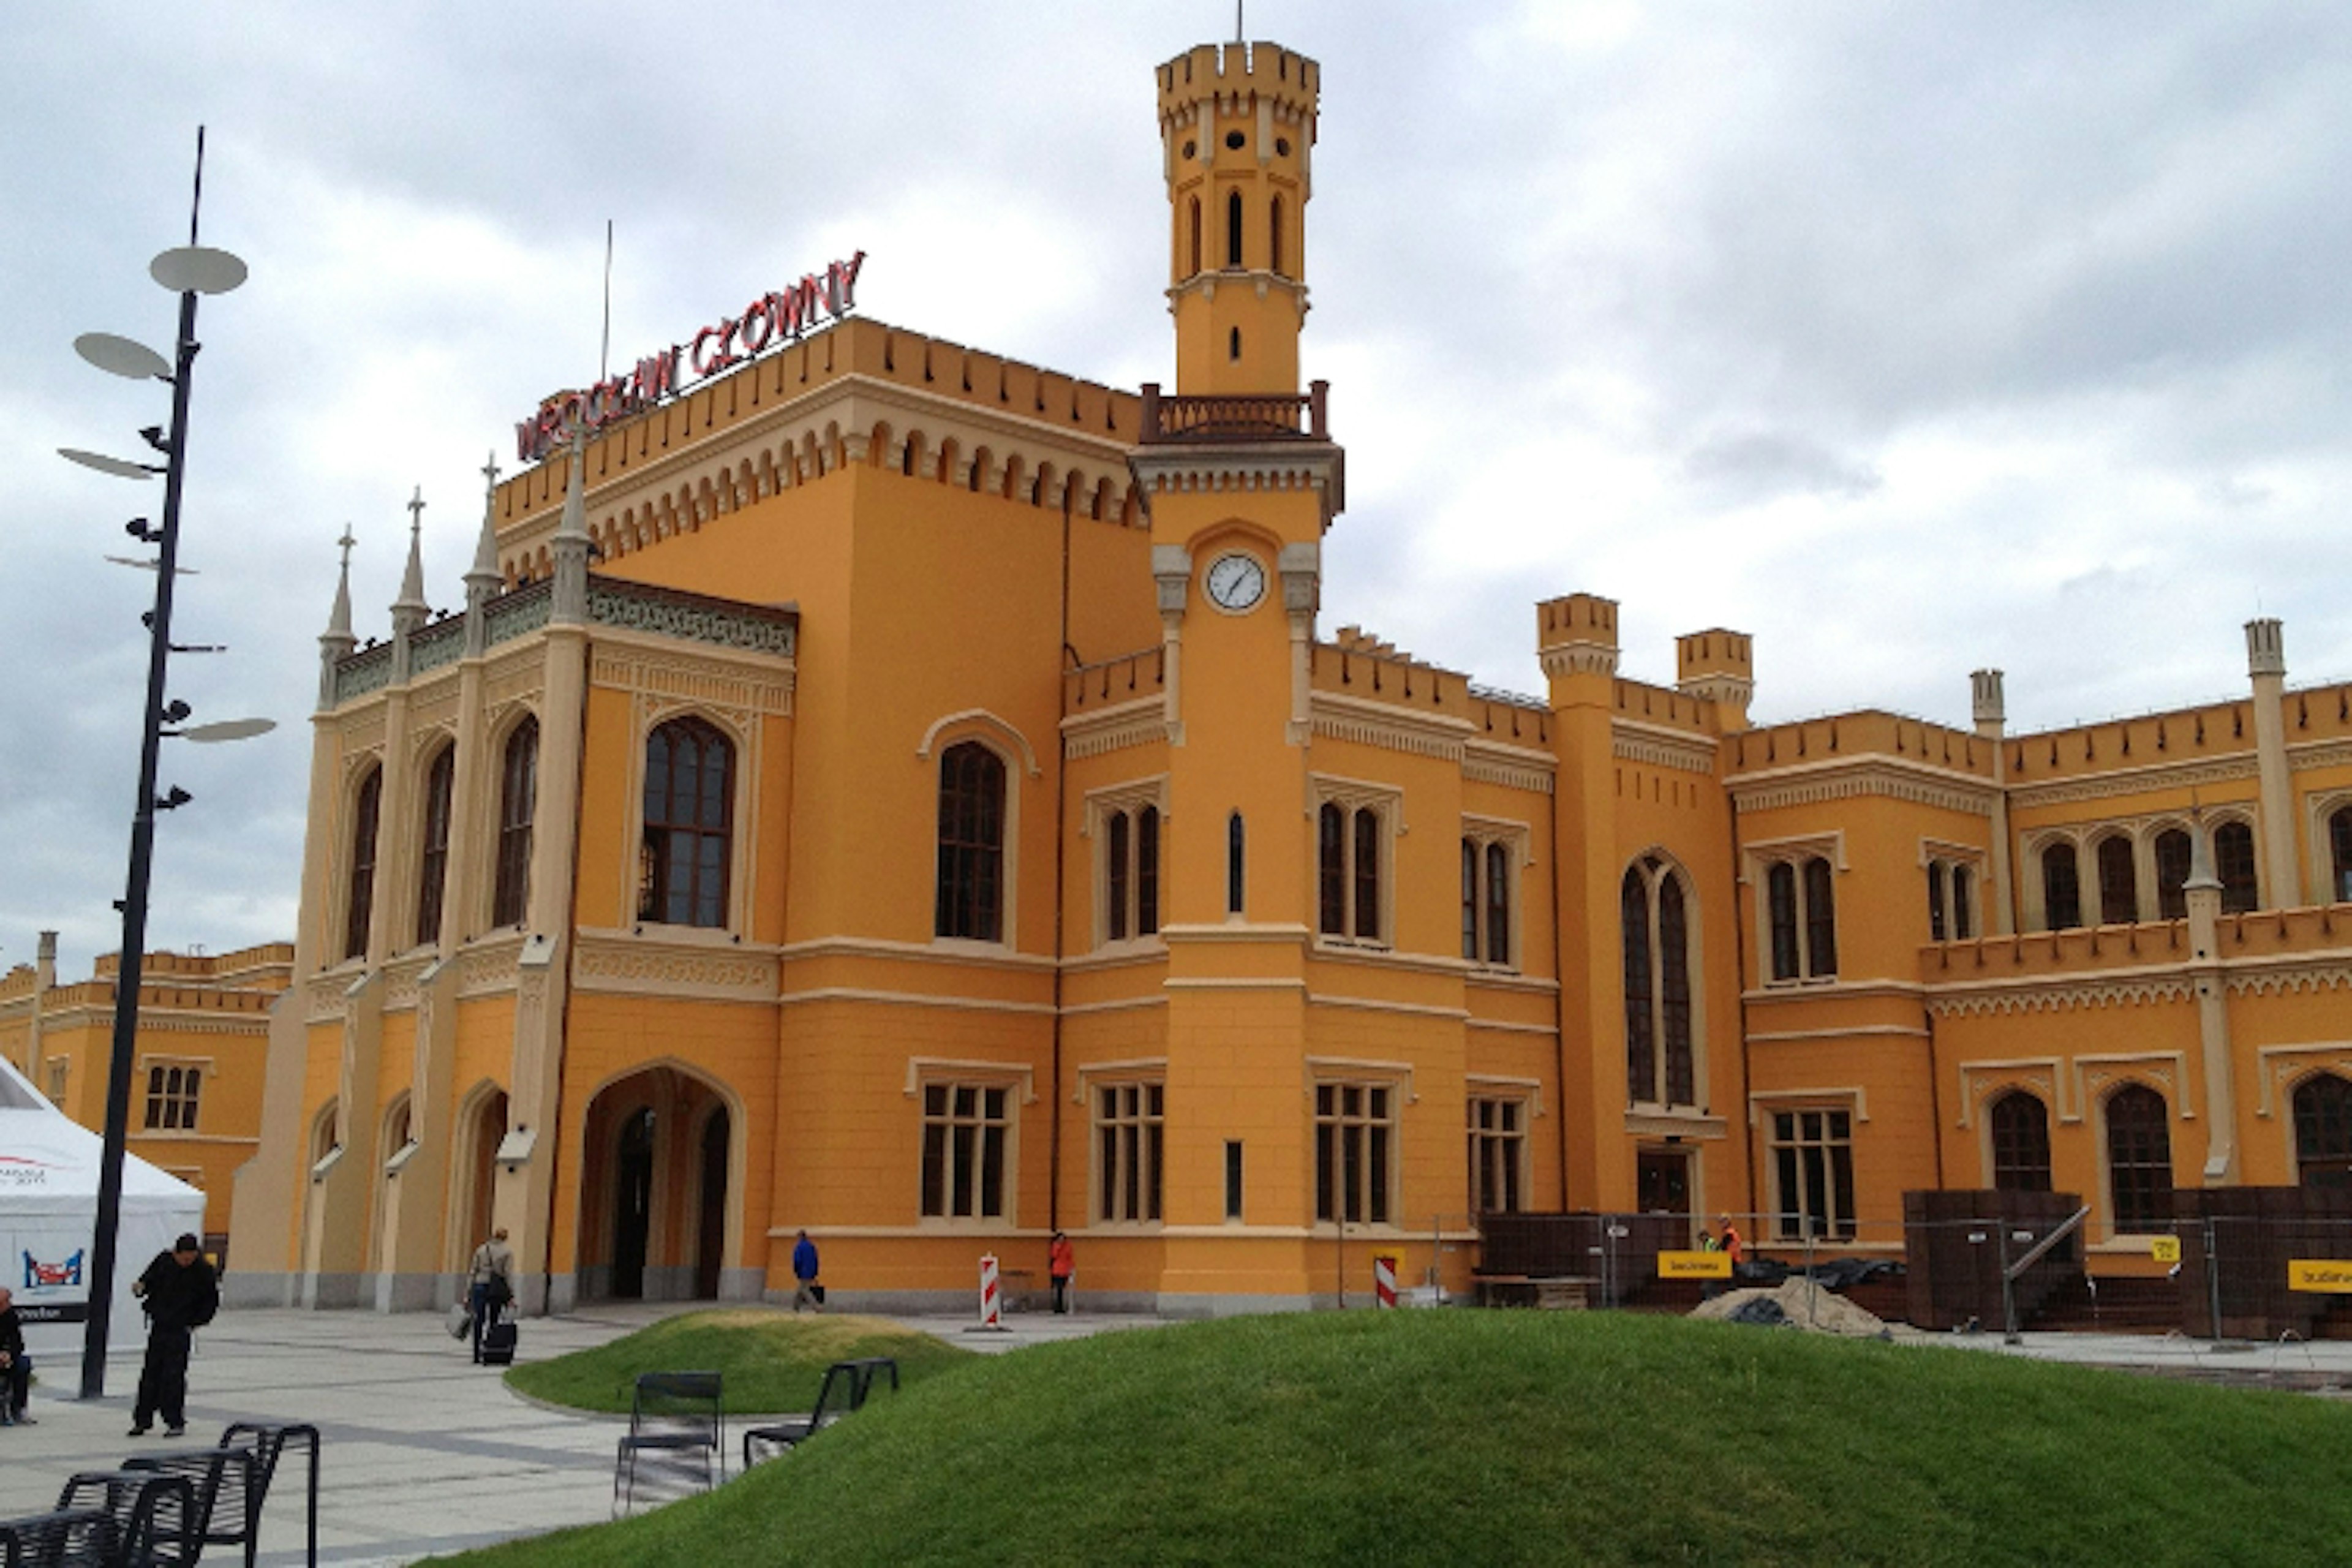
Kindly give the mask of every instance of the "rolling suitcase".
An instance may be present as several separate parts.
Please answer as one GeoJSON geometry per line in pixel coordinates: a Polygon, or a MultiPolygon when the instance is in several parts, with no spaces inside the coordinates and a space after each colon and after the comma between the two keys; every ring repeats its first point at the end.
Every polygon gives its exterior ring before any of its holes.
{"type": "Polygon", "coordinates": [[[484,1365],[508,1366],[512,1364],[517,1346],[517,1324],[502,1312],[484,1328],[481,1351],[481,1361],[484,1365]]]}

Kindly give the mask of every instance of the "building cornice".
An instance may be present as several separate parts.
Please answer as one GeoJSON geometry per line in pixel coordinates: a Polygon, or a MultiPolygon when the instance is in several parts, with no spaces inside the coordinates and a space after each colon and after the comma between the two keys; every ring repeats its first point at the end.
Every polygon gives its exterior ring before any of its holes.
{"type": "Polygon", "coordinates": [[[2011,786],[2008,798],[2013,810],[2190,788],[2240,780],[2253,781],[2259,776],[2259,763],[2252,751],[2228,756],[2105,771],[2094,775],[2011,786]]]}
{"type": "Polygon", "coordinates": [[[1974,816],[1990,816],[2000,791],[1993,784],[1974,774],[1883,755],[1788,765],[1738,774],[1726,783],[1738,811],[1756,812],[1866,796],[1880,796],[1974,816]]]}
{"type": "Polygon", "coordinates": [[[1620,760],[1714,777],[1719,755],[1719,742],[1713,737],[1625,718],[1612,719],[1612,752],[1620,760]]]}

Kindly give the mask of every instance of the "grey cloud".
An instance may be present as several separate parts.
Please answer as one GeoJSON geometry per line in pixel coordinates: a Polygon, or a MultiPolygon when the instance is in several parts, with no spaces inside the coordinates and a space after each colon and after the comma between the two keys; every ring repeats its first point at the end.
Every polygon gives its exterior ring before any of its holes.
{"type": "Polygon", "coordinates": [[[1714,436],[1691,449],[1681,461],[1682,474],[1720,501],[1730,505],[1753,504],[1792,493],[1851,500],[1872,494],[1885,483],[1882,474],[1874,466],[1842,457],[1826,447],[1792,432],[1751,431],[1714,436]]]}

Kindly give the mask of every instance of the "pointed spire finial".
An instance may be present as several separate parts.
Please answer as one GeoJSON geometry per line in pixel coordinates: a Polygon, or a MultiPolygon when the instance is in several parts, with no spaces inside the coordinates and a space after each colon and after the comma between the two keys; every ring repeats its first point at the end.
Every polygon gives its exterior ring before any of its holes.
{"type": "Polygon", "coordinates": [[[425,504],[422,500],[420,485],[406,506],[412,516],[412,536],[399,595],[392,607],[396,633],[420,625],[429,616],[430,609],[425,595],[421,553],[421,518],[425,504]]]}
{"type": "Polygon", "coordinates": [[[338,542],[341,554],[338,584],[331,608],[328,636],[349,639],[352,637],[350,590],[350,567],[352,552],[356,541],[348,521],[338,542]]]}

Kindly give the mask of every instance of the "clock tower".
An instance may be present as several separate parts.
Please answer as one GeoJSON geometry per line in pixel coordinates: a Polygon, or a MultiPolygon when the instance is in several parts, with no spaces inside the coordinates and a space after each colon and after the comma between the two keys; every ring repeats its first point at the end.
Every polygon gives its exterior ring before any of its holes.
{"type": "Polygon", "coordinates": [[[1302,1098],[1313,877],[1309,772],[1311,660],[1322,536],[1342,504],[1343,454],[1328,437],[1325,383],[1299,390],[1298,340],[1307,311],[1305,224],[1320,86],[1317,62],[1272,44],[1201,46],[1159,68],[1158,96],[1171,222],[1171,307],[1177,340],[1175,392],[1146,384],[1140,438],[1129,462],[1150,513],[1157,599],[1162,623],[1169,766],[1167,1127],[1164,1299],[1196,1298],[1203,1306],[1279,1279],[1302,1301],[1312,1295],[1307,1239],[1313,1224],[1312,1114],[1302,1098]]]}

